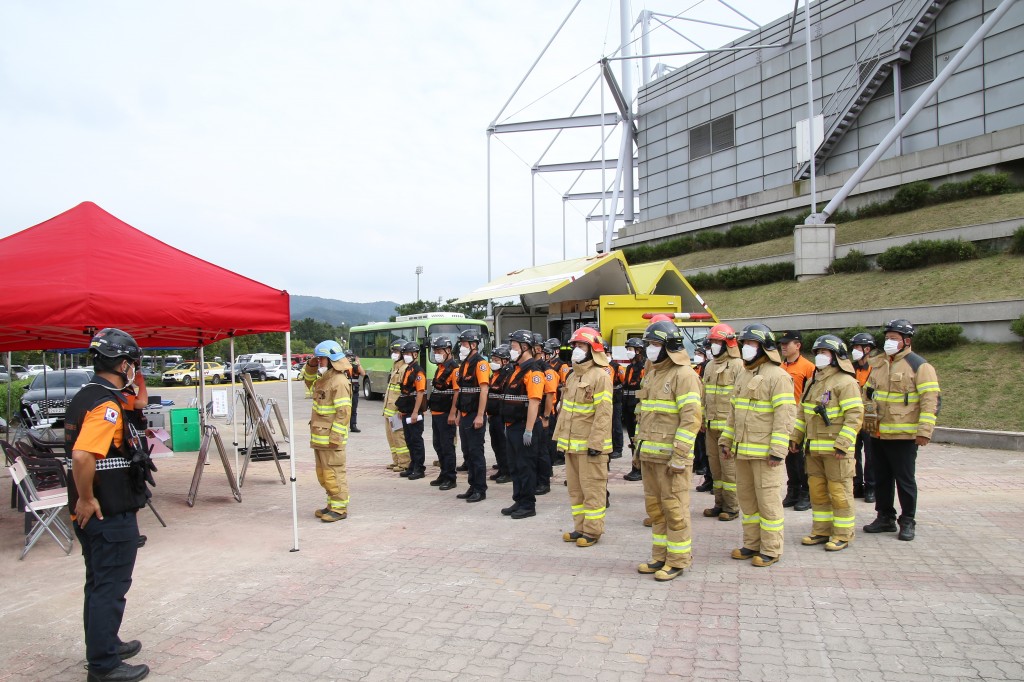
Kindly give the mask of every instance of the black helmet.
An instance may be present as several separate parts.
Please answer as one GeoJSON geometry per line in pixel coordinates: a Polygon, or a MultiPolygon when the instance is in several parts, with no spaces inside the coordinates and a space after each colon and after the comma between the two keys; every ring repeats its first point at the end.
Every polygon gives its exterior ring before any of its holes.
{"type": "Polygon", "coordinates": [[[543,347],[545,343],[543,336],[539,333],[533,333],[533,338],[532,342],[535,347],[543,347]]]}
{"type": "Polygon", "coordinates": [[[643,340],[647,342],[658,342],[664,344],[667,351],[677,351],[683,347],[683,340],[682,335],[679,329],[673,322],[666,320],[651,323],[644,332],[643,340]]]}
{"type": "Polygon", "coordinates": [[[344,351],[345,357],[350,360],[352,360],[356,358],[354,351],[353,351],[349,349],[344,351]]]}
{"type": "Polygon", "coordinates": [[[705,336],[696,343],[698,347],[704,350],[709,350],[712,344],[712,340],[711,340],[710,336],[705,336]]]}
{"type": "Polygon", "coordinates": [[[850,347],[859,345],[868,346],[872,348],[876,348],[876,344],[874,338],[870,333],[862,332],[854,335],[850,340],[850,347]]]}
{"type": "Polygon", "coordinates": [[[409,341],[402,346],[402,351],[410,353],[418,353],[420,349],[419,345],[413,341],[409,341]]]}
{"type": "Polygon", "coordinates": [[[459,342],[467,342],[480,344],[481,338],[481,334],[477,328],[465,329],[459,334],[458,339],[459,342]]]}
{"type": "Polygon", "coordinates": [[[638,349],[643,348],[643,342],[641,338],[637,337],[633,337],[626,340],[624,344],[626,348],[631,348],[638,349]]]}
{"type": "Polygon", "coordinates": [[[533,332],[523,329],[512,331],[509,335],[509,341],[513,341],[532,346],[533,344],[533,332]]]}
{"type": "Polygon", "coordinates": [[[141,350],[132,336],[117,328],[104,328],[93,336],[90,343],[89,351],[109,359],[127,358],[135,364],[141,361],[141,350]]]}
{"type": "Polygon", "coordinates": [[[898,333],[905,337],[913,337],[915,330],[912,324],[907,319],[895,319],[886,323],[884,327],[884,332],[893,332],[898,333]]]}
{"type": "Polygon", "coordinates": [[[430,347],[433,349],[451,349],[453,345],[449,337],[442,335],[433,338],[430,342],[430,347]]]}
{"type": "Polygon", "coordinates": [[[763,324],[756,323],[745,326],[737,338],[738,342],[749,341],[757,341],[765,351],[772,350],[776,350],[776,342],[775,337],[770,328],[763,324]]]}
{"type": "Polygon", "coordinates": [[[501,359],[510,360],[511,359],[510,348],[507,344],[501,344],[495,348],[492,352],[492,358],[497,358],[501,359]]]}
{"type": "Polygon", "coordinates": [[[551,354],[559,352],[561,345],[560,341],[556,338],[550,338],[543,344],[544,351],[551,354]]]}
{"type": "Polygon", "coordinates": [[[400,338],[393,341],[389,346],[389,350],[393,352],[400,352],[407,343],[405,339],[400,338]]]}
{"type": "Polygon", "coordinates": [[[826,334],[817,338],[812,347],[812,351],[822,349],[830,351],[839,359],[847,359],[847,348],[844,342],[838,336],[831,334],[826,334]]]}

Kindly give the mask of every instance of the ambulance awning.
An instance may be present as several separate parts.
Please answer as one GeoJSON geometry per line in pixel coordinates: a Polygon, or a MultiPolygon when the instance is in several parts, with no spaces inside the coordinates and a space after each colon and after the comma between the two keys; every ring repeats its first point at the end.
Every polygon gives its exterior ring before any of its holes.
{"type": "Polygon", "coordinates": [[[710,313],[715,321],[718,319],[708,307],[703,298],[696,292],[678,269],[671,261],[665,260],[629,266],[629,270],[636,285],[638,295],[667,295],[680,297],[682,303],[681,312],[696,313],[706,312],[710,313]]]}
{"type": "Polygon", "coordinates": [[[502,300],[520,297],[527,306],[544,305],[559,301],[592,299],[605,294],[631,294],[637,292],[624,256],[619,250],[608,254],[601,254],[531,267],[511,272],[490,282],[459,298],[454,302],[459,303],[487,300],[502,300]]]}

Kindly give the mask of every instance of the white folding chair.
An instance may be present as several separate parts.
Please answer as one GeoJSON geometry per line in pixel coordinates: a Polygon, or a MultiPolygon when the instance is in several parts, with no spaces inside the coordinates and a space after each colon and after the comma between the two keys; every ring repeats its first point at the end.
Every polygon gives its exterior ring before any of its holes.
{"type": "Polygon", "coordinates": [[[24,510],[35,517],[35,523],[26,536],[26,543],[20,559],[24,558],[44,532],[50,534],[66,554],[70,554],[73,544],[73,533],[58,515],[68,504],[67,488],[52,489],[39,492],[28,475],[23,459],[19,457],[7,468],[24,501],[24,510]]]}

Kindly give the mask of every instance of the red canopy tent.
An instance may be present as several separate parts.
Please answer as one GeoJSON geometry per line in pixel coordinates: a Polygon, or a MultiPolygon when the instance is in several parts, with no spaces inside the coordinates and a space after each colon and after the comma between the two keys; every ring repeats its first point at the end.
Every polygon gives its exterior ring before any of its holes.
{"type": "Polygon", "coordinates": [[[0,278],[3,294],[0,304],[0,351],[70,349],[87,347],[93,332],[108,325],[128,331],[142,347],[198,347],[231,336],[268,332],[290,332],[289,294],[212,264],[166,244],[121,221],[92,202],[84,202],[58,216],[0,240],[0,278]],[[97,258],[100,252],[116,257],[97,258]]]}

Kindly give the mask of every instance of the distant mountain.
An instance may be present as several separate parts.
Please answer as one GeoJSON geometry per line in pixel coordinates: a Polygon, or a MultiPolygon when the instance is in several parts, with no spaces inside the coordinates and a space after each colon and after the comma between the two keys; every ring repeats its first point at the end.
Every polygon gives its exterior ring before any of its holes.
{"type": "Polygon", "coordinates": [[[386,321],[395,314],[396,303],[391,301],[383,301],[360,303],[291,294],[290,300],[291,318],[298,320],[310,318],[336,326],[345,323],[351,326],[376,321],[386,321]]]}

